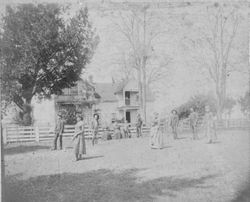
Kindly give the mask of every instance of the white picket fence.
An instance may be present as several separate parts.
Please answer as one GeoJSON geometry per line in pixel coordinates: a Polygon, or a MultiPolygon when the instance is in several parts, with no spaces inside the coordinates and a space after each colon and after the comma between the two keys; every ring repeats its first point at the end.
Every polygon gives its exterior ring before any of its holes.
{"type": "MultiPolygon", "coordinates": [[[[39,142],[48,140],[52,140],[54,137],[54,126],[32,126],[28,127],[24,126],[8,126],[3,129],[3,137],[4,143],[23,142],[39,142]]],[[[240,129],[238,128],[250,129],[250,120],[244,119],[235,119],[231,120],[223,120],[217,123],[217,128],[220,129],[240,129]]],[[[66,125],[64,130],[63,137],[72,137],[75,131],[74,125],[66,125]]],[[[179,126],[179,131],[182,132],[189,131],[190,129],[189,120],[181,120],[179,126]]],[[[98,138],[102,138],[106,132],[108,132],[114,135],[113,131],[100,128],[98,134],[98,138]]],[[[89,127],[85,127],[85,138],[89,140],[92,136],[92,131],[89,127]]],[[[147,136],[150,131],[150,127],[143,126],[142,131],[143,136],[147,136]]],[[[171,130],[168,123],[164,122],[160,127],[164,127],[164,130],[170,132],[171,130]]],[[[133,125],[130,129],[132,136],[136,136],[136,129],[133,125]]],[[[201,128],[202,124],[202,119],[198,123],[198,128],[201,128]]]]}
{"type": "MultiPolygon", "coordinates": [[[[217,121],[216,124],[216,128],[219,129],[249,129],[250,127],[250,120],[246,119],[233,119],[229,120],[225,120],[217,121]]],[[[181,131],[191,130],[190,129],[189,119],[188,121],[187,119],[185,120],[180,121],[179,127],[181,131]]],[[[198,128],[201,128],[202,126],[202,121],[204,120],[199,120],[197,126],[198,124],[198,128]]]]}
{"type": "MultiPolygon", "coordinates": [[[[24,126],[8,126],[4,128],[3,129],[3,139],[4,143],[23,142],[39,142],[48,140],[52,140],[54,137],[54,127],[52,126],[28,126],[30,127],[24,126]]],[[[63,136],[64,137],[73,137],[73,135],[75,131],[75,126],[73,125],[65,125],[63,136]]],[[[85,136],[86,139],[90,139],[92,136],[92,131],[89,126],[88,128],[86,125],[84,132],[85,136]]],[[[107,130],[105,129],[100,128],[98,132],[98,138],[102,138],[104,134],[107,130]]],[[[149,134],[150,128],[145,126],[142,129],[142,133],[144,136],[149,134]]],[[[136,133],[136,128],[131,126],[130,131],[133,137],[136,133]]],[[[113,130],[108,130],[109,133],[113,134],[113,130]]]]}

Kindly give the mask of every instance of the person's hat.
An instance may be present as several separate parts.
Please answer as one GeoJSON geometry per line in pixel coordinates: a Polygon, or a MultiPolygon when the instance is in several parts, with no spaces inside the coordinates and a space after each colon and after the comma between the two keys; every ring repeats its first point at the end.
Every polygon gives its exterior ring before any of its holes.
{"type": "Polygon", "coordinates": [[[177,110],[173,109],[171,112],[173,113],[174,112],[178,113],[177,110]]]}

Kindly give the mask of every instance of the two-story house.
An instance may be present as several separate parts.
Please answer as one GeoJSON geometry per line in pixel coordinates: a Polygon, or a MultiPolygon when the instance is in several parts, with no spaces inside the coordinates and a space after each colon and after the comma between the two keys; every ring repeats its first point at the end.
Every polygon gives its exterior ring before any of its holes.
{"type": "MultiPolygon", "coordinates": [[[[117,88],[115,92],[114,92],[118,101],[117,111],[119,112],[119,116],[126,120],[130,123],[135,123],[136,121],[137,114],[140,113],[139,94],[138,82],[135,80],[130,80],[120,83],[117,88]]],[[[147,89],[146,99],[147,111],[147,118],[150,113],[151,113],[153,105],[154,99],[154,97],[152,93],[148,87],[147,89]]]]}
{"type": "Polygon", "coordinates": [[[89,82],[82,80],[77,81],[77,85],[71,88],[67,88],[63,90],[62,94],[60,95],[55,96],[55,107],[56,111],[59,111],[63,113],[66,118],[67,124],[72,124],[76,123],[76,114],[82,114],[82,117],[83,115],[85,120],[88,124],[90,122],[93,114],[93,106],[97,104],[100,100],[100,96],[95,92],[95,88],[89,82]]]}
{"type": "MultiPolygon", "coordinates": [[[[140,110],[139,101],[139,91],[137,82],[134,80],[125,81],[120,83],[94,83],[90,81],[79,80],[76,86],[68,89],[64,89],[62,95],[53,96],[53,99],[44,101],[39,104],[34,102],[34,117],[37,124],[51,124],[55,118],[57,112],[63,112],[66,117],[68,124],[74,124],[76,120],[76,114],[82,114],[84,117],[86,122],[90,123],[93,113],[99,113],[101,120],[101,124],[105,125],[109,125],[113,119],[126,120],[130,123],[135,123],[137,114],[140,110]]],[[[147,89],[147,119],[148,121],[151,114],[154,101],[154,97],[151,91],[147,89]]]]}
{"type": "MultiPolygon", "coordinates": [[[[136,123],[136,117],[140,110],[139,99],[139,93],[138,84],[136,80],[127,80],[129,81],[124,81],[120,83],[94,83],[95,90],[100,96],[100,102],[98,102],[93,106],[99,113],[103,120],[104,124],[109,124],[114,119],[122,120],[126,120],[130,123],[136,123]]],[[[147,107],[147,120],[152,111],[153,104],[154,100],[154,96],[148,87],[147,92],[147,97],[146,101],[147,107]]]]}

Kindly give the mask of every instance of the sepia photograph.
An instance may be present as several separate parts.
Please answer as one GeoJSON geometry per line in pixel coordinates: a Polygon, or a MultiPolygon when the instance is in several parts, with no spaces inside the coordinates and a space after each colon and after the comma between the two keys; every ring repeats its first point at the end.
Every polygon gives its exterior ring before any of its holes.
{"type": "Polygon", "coordinates": [[[250,29],[250,1],[243,0],[0,0],[0,63],[1,193],[0,197],[2,202],[250,202],[250,29]]]}

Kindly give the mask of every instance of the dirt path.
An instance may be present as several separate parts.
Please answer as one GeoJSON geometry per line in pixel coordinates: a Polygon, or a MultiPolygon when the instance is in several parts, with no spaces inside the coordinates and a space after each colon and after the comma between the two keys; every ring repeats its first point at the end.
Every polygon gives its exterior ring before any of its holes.
{"type": "Polygon", "coordinates": [[[6,158],[6,170],[8,185],[15,189],[23,185],[19,192],[26,193],[25,200],[46,201],[162,201],[232,201],[248,180],[250,166],[248,161],[250,152],[249,137],[248,131],[228,131],[220,134],[218,143],[214,144],[206,144],[206,140],[191,141],[188,134],[182,135],[180,139],[176,141],[172,140],[168,141],[167,147],[161,150],[153,150],[149,148],[149,138],[116,140],[101,142],[93,148],[88,142],[86,159],[78,162],[73,162],[73,156],[71,146],[71,142],[67,141],[65,143],[66,150],[60,151],[51,151],[44,145],[27,152],[24,147],[22,153],[14,152],[9,148],[6,149],[7,153],[6,158]],[[54,187],[49,180],[54,176],[61,176],[54,181],[60,184],[54,187]],[[33,194],[29,193],[32,191],[26,189],[33,189],[33,194]],[[96,194],[96,192],[102,193],[102,196],[96,194]],[[41,185],[43,188],[40,194],[41,185]],[[80,185],[81,189],[77,190],[80,185]]]}

